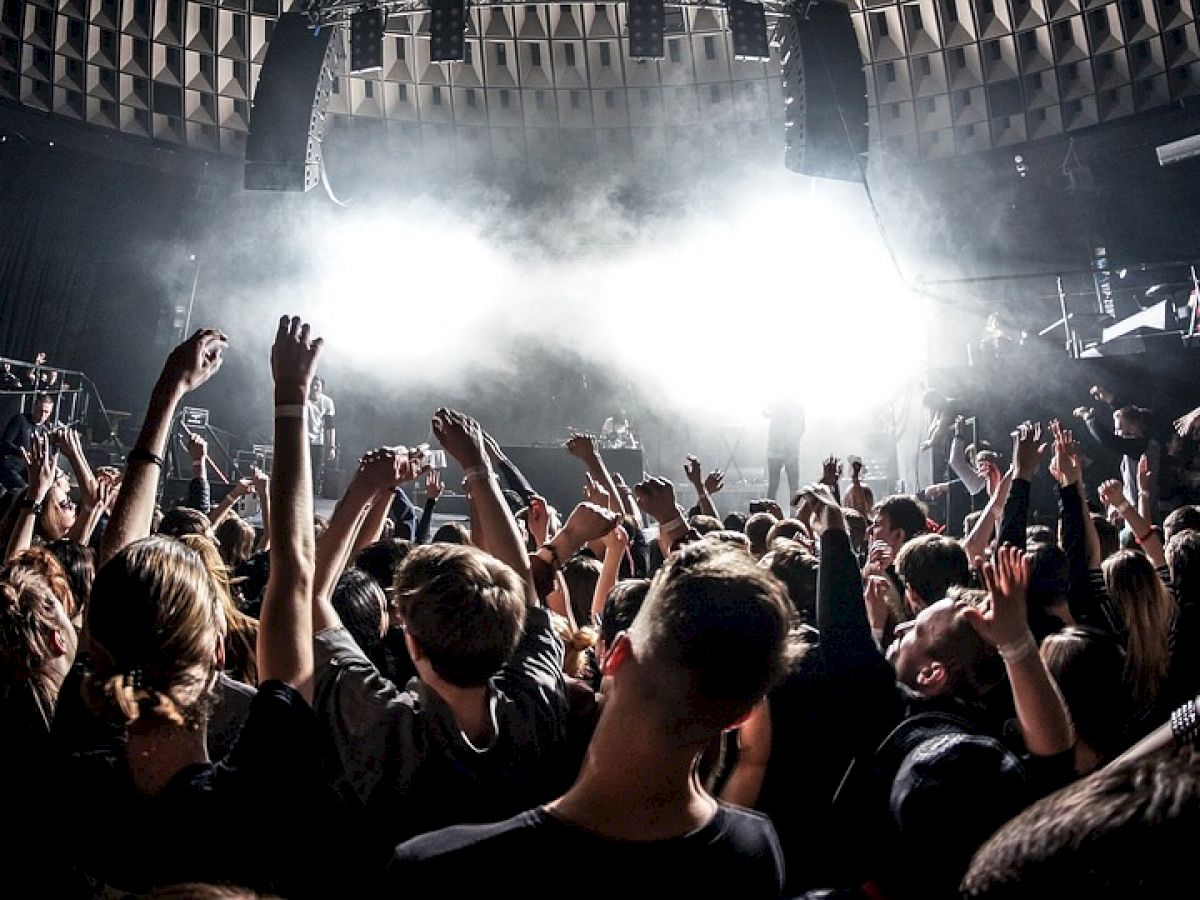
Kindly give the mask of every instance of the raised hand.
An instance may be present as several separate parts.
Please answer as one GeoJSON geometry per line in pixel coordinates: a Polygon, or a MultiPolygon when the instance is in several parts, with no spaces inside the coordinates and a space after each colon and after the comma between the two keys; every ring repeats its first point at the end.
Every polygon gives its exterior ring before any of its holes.
{"type": "Polygon", "coordinates": [[[586,464],[597,459],[598,453],[596,440],[594,436],[575,432],[565,443],[565,448],[569,454],[579,459],[586,464]]]}
{"type": "Polygon", "coordinates": [[[563,527],[573,541],[581,546],[591,541],[603,538],[614,528],[618,527],[620,519],[617,513],[594,504],[586,502],[577,505],[571,513],[563,527]]]}
{"type": "Polygon", "coordinates": [[[823,470],[820,483],[831,486],[835,486],[842,474],[842,468],[838,459],[831,455],[824,460],[822,466],[823,470]]]}
{"type": "Polygon", "coordinates": [[[1092,407],[1084,406],[1078,406],[1073,410],[1073,414],[1075,417],[1085,421],[1094,417],[1094,411],[1092,407]]]}
{"type": "Polygon", "coordinates": [[[252,470],[251,477],[254,487],[254,491],[257,496],[261,498],[265,498],[269,495],[270,477],[261,468],[255,467],[252,470]]]}
{"type": "Polygon", "coordinates": [[[271,354],[271,366],[275,387],[277,403],[306,403],[311,382],[316,370],[323,346],[323,340],[319,338],[312,339],[310,325],[301,322],[300,318],[284,316],[280,321],[271,354]]]}
{"type": "Polygon", "coordinates": [[[697,490],[700,490],[702,485],[701,463],[695,455],[688,454],[684,467],[684,472],[687,479],[697,490]]]}
{"type": "Polygon", "coordinates": [[[440,471],[436,469],[431,469],[426,472],[425,488],[426,499],[434,501],[438,500],[445,490],[440,471]]]}
{"type": "Polygon", "coordinates": [[[203,463],[208,454],[208,445],[206,440],[201,436],[191,432],[188,437],[187,448],[191,459],[194,465],[199,465],[203,463]]]}
{"type": "Polygon", "coordinates": [[[1081,468],[1078,456],[1078,450],[1074,442],[1072,430],[1063,429],[1058,419],[1050,422],[1051,433],[1054,439],[1053,455],[1050,469],[1052,474],[1061,485],[1065,486],[1079,482],[1081,478],[1081,468]]]}
{"type": "Polygon", "coordinates": [[[983,639],[993,646],[1001,648],[1019,643],[1030,633],[1026,612],[1026,597],[1029,580],[1029,564],[1023,551],[1008,545],[997,549],[992,561],[984,562],[980,556],[976,561],[988,593],[987,607],[966,606],[962,613],[983,639]]]}
{"type": "Polygon", "coordinates": [[[1139,492],[1143,494],[1147,494],[1152,490],[1154,473],[1151,471],[1148,456],[1144,453],[1139,459],[1137,471],[1137,484],[1139,492]]]}
{"type": "Polygon", "coordinates": [[[809,522],[815,534],[819,537],[829,530],[846,530],[844,513],[825,485],[809,485],[802,488],[798,493],[801,502],[798,518],[809,522]]]}
{"type": "Polygon", "coordinates": [[[407,449],[402,447],[382,447],[370,451],[361,458],[354,477],[356,482],[373,495],[380,494],[393,490],[398,484],[408,480],[411,473],[411,465],[407,449]]]}
{"type": "Polygon", "coordinates": [[[619,526],[614,528],[604,536],[603,541],[606,553],[615,553],[619,555],[623,555],[629,545],[629,537],[627,532],[624,527],[619,526]]]}
{"type": "Polygon", "coordinates": [[[634,488],[634,496],[640,508],[662,525],[679,517],[674,488],[670,482],[660,478],[650,477],[637,484],[634,488]]]}
{"type": "Polygon", "coordinates": [[[852,481],[857,482],[859,481],[866,470],[862,460],[857,457],[852,457],[850,461],[851,473],[852,481]]]}
{"type": "Polygon", "coordinates": [[[720,469],[714,469],[705,477],[704,486],[705,491],[711,494],[717,493],[722,490],[724,482],[724,472],[720,469]]]}
{"type": "Polygon", "coordinates": [[[432,429],[434,435],[445,450],[459,465],[464,471],[485,464],[487,456],[482,430],[477,422],[470,417],[453,409],[439,408],[432,419],[432,429]]]}
{"type": "Polygon", "coordinates": [[[1200,407],[1178,418],[1174,422],[1174,426],[1177,434],[1181,437],[1188,437],[1195,429],[1200,420],[1200,407]]]}
{"type": "Polygon", "coordinates": [[[222,354],[228,346],[228,337],[217,329],[201,329],[173,350],[165,363],[161,378],[164,383],[184,393],[194,390],[209,380],[219,369],[223,360],[222,354]]]}
{"type": "Polygon", "coordinates": [[[256,488],[252,478],[242,478],[237,481],[231,489],[231,493],[239,497],[255,494],[256,488]]]}
{"type": "Polygon", "coordinates": [[[1128,501],[1124,493],[1124,488],[1122,482],[1116,479],[1108,479],[1099,486],[1099,496],[1102,502],[1108,506],[1119,509],[1123,506],[1128,505],[1128,501]]]}
{"type": "Polygon", "coordinates": [[[886,576],[872,575],[867,578],[864,590],[864,601],[869,625],[873,631],[882,631],[886,628],[890,614],[890,609],[887,603],[890,589],[890,581],[886,576]]]}
{"type": "Polygon", "coordinates": [[[1100,402],[1107,404],[1112,404],[1114,397],[1113,392],[1103,386],[1095,385],[1090,388],[1089,394],[1092,398],[1100,402]]]}
{"type": "Polygon", "coordinates": [[[539,547],[549,539],[550,516],[545,499],[538,495],[533,495],[529,501],[527,515],[527,526],[530,534],[539,547]]]}
{"type": "Polygon", "coordinates": [[[585,474],[584,495],[587,501],[602,507],[607,507],[609,503],[609,494],[607,490],[594,480],[590,473],[585,474]]]}
{"type": "Polygon", "coordinates": [[[58,453],[50,447],[49,437],[44,434],[35,434],[31,436],[29,450],[21,448],[27,470],[28,496],[36,502],[42,502],[55,482],[57,475],[57,467],[58,453]]]}
{"type": "Polygon", "coordinates": [[[1014,478],[1030,481],[1046,455],[1049,445],[1042,442],[1042,431],[1040,423],[1031,423],[1027,421],[1012,433],[1014,440],[1013,456],[1014,478]]]}

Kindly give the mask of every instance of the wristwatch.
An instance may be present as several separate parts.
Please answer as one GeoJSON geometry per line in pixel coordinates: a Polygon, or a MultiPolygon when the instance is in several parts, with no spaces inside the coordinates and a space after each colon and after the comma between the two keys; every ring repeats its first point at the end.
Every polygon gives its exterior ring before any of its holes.
{"type": "Polygon", "coordinates": [[[25,508],[30,510],[33,515],[39,515],[43,512],[44,505],[43,501],[35,500],[25,492],[19,499],[17,504],[19,508],[25,508]]]}

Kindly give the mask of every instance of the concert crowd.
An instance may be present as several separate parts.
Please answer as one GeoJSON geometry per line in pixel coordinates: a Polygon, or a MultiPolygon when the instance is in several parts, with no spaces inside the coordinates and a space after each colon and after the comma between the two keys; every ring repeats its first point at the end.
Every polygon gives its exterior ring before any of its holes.
{"type": "Polygon", "coordinates": [[[202,329],[168,355],[123,468],[91,467],[79,434],[52,424],[53,397],[39,397],[4,431],[0,510],[0,770],[9,822],[3,852],[11,895],[59,897],[744,897],[748,898],[1169,897],[1188,889],[1188,854],[1200,830],[1200,769],[1192,756],[1200,736],[1200,510],[1168,475],[1173,446],[1190,442],[1200,409],[1171,422],[1096,385],[1086,406],[1016,428],[1009,448],[972,448],[961,411],[936,403],[929,436],[979,503],[959,539],[948,536],[916,495],[874,496],[858,457],[829,458],[808,484],[788,470],[789,509],[766,497],[742,509],[723,508],[723,472],[679,459],[685,488],[658,476],[630,485],[608,467],[598,438],[575,434],[562,450],[578,461],[581,492],[574,508],[555,510],[474,417],[447,407],[431,413],[436,446],[381,446],[359,459],[331,516],[314,514],[314,470],[335,452],[332,401],[312,405],[322,343],[299,318],[283,318],[262,375],[274,384],[274,460],[214,503],[207,444],[191,438],[192,481],[181,505],[160,509],[159,486],[177,409],[233,353],[220,330],[202,329]],[[444,471],[461,472],[469,521],[433,527],[444,471]],[[1033,522],[1030,487],[1040,481],[1058,495],[1055,522],[1033,522]],[[1120,455],[1111,472],[1088,458],[1097,443],[1120,455]],[[419,482],[425,506],[407,499],[419,482]],[[440,450],[456,468],[433,466],[440,450]]]}

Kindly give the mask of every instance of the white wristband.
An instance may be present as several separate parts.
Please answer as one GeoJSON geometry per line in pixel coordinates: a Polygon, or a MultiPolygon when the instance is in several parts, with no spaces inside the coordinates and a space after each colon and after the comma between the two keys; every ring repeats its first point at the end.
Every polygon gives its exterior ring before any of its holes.
{"type": "Polygon", "coordinates": [[[997,647],[999,654],[1006,664],[1014,663],[1023,659],[1032,653],[1038,653],[1038,645],[1031,631],[1027,630],[1022,637],[1008,644],[1001,645],[997,647]]]}
{"type": "Polygon", "coordinates": [[[685,530],[687,526],[682,517],[677,516],[675,519],[660,525],[660,532],[666,536],[676,531],[685,530]]]}

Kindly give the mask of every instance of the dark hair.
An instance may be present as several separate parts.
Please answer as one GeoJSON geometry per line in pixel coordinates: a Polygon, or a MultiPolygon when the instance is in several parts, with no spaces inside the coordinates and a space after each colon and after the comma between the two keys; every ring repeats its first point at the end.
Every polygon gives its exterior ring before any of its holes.
{"type": "Polygon", "coordinates": [[[621,581],[611,589],[606,599],[601,616],[600,631],[600,640],[610,647],[618,634],[630,628],[646,597],[651,583],[648,578],[635,578],[621,581]]]}
{"type": "Polygon", "coordinates": [[[728,513],[724,518],[723,523],[725,529],[735,531],[744,531],[748,518],[746,513],[736,511],[728,513]]]}
{"type": "Polygon", "coordinates": [[[74,615],[82,615],[90,596],[96,573],[95,553],[93,549],[68,539],[61,539],[46,545],[46,550],[53,554],[61,565],[70,586],[75,606],[74,615]]]}
{"type": "Polygon", "coordinates": [[[222,560],[232,570],[249,558],[254,549],[256,537],[255,528],[231,511],[216,527],[215,536],[222,560]]]}
{"type": "Polygon", "coordinates": [[[1053,530],[1047,526],[1043,525],[1032,525],[1027,527],[1026,532],[1026,541],[1027,545],[1043,543],[1046,544],[1057,544],[1057,540],[1053,530]]]}
{"type": "Polygon", "coordinates": [[[695,514],[689,516],[689,526],[702,535],[715,531],[722,530],[722,522],[715,517],[704,514],[695,514]]]}
{"type": "Polygon", "coordinates": [[[525,622],[525,587],[510,567],[474,547],[443,543],[414,547],[396,575],[395,599],[408,635],[420,646],[438,676],[459,687],[476,687],[484,684],[503,664],[517,644],[525,622]]]}
{"type": "Polygon", "coordinates": [[[1169,541],[1175,534],[1184,530],[1200,530],[1200,506],[1194,505],[1185,505],[1174,510],[1164,519],[1164,540],[1169,541]]]}
{"type": "Polygon", "coordinates": [[[745,532],[751,543],[751,552],[757,556],[763,555],[768,549],[767,539],[770,532],[777,520],[773,514],[766,512],[759,512],[750,516],[745,525],[745,532]]]}
{"type": "Polygon", "coordinates": [[[332,604],[343,624],[366,656],[373,658],[381,645],[387,601],[383,590],[370,574],[355,568],[349,568],[342,573],[332,593],[332,604]]]}
{"type": "Polygon", "coordinates": [[[1166,556],[1171,575],[1172,584],[1181,603],[1195,602],[1200,599],[1200,532],[1189,529],[1176,532],[1166,543],[1166,556]]]}
{"type": "Polygon", "coordinates": [[[572,611],[577,627],[583,627],[591,624],[591,612],[593,596],[602,568],[601,563],[591,556],[576,555],[566,562],[562,570],[572,611]]]}
{"type": "Polygon", "coordinates": [[[1200,768],[1191,757],[1165,751],[1101,769],[1032,805],[999,829],[977,852],[960,887],[965,897],[1001,900],[1035,897],[1086,897],[1093,900],[1182,896],[1180,888],[1192,880],[1185,860],[1191,859],[1200,825],[1200,768]]]}
{"type": "Polygon", "coordinates": [[[966,553],[959,542],[954,539],[934,534],[927,534],[915,538],[905,543],[896,556],[895,567],[900,579],[916,593],[928,606],[942,599],[952,585],[966,586],[969,582],[970,568],[966,553]]]}
{"type": "Polygon", "coordinates": [[[1004,664],[996,650],[982,638],[962,612],[966,605],[978,605],[986,601],[986,592],[952,585],[946,593],[954,605],[954,614],[949,626],[940,632],[930,644],[929,655],[945,667],[949,691],[960,698],[977,699],[1001,681],[1005,674],[1004,664]]]}
{"type": "Polygon", "coordinates": [[[807,532],[802,522],[798,519],[788,517],[778,521],[773,525],[768,534],[767,541],[768,547],[772,546],[778,540],[792,540],[798,535],[808,537],[807,532]]]}
{"type": "Polygon", "coordinates": [[[1124,725],[1130,712],[1124,677],[1125,655],[1119,644],[1109,635],[1095,629],[1073,626],[1047,636],[1041,644],[1041,654],[1062,694],[1078,736],[1103,759],[1112,758],[1121,748],[1124,725]]]}
{"type": "Polygon", "coordinates": [[[185,506],[178,506],[165,512],[158,529],[160,534],[178,538],[186,534],[206,535],[211,533],[211,522],[205,514],[196,509],[185,506]]]}
{"type": "Polygon", "coordinates": [[[468,528],[461,523],[456,521],[445,523],[437,529],[432,538],[432,543],[437,544],[441,543],[461,545],[472,545],[468,528]]]}
{"type": "Polygon", "coordinates": [[[817,559],[802,546],[793,542],[779,542],[762,559],[761,564],[784,584],[793,607],[804,622],[814,624],[816,620],[817,583],[819,564],[817,559]]]}
{"type": "Polygon", "coordinates": [[[927,527],[927,512],[916,499],[908,495],[893,495],[884,499],[876,508],[876,515],[886,515],[892,528],[904,531],[906,542],[924,533],[927,527]]]}
{"type": "Polygon", "coordinates": [[[1066,600],[1070,582],[1069,562],[1064,551],[1055,544],[1045,543],[1035,543],[1027,548],[1026,553],[1030,568],[1030,578],[1027,596],[1028,607],[1031,615],[1037,610],[1044,610],[1052,606],[1058,605],[1066,600]]]}
{"type": "Polygon", "coordinates": [[[742,553],[702,541],[681,547],[655,576],[646,600],[629,633],[642,684],[641,697],[680,743],[702,743],[746,714],[789,669],[795,656],[788,636],[794,615],[782,584],[742,553]]]}
{"type": "Polygon", "coordinates": [[[410,541],[402,539],[384,539],[373,543],[361,549],[354,559],[354,566],[372,576],[386,593],[394,586],[396,572],[414,545],[410,541]]]}

